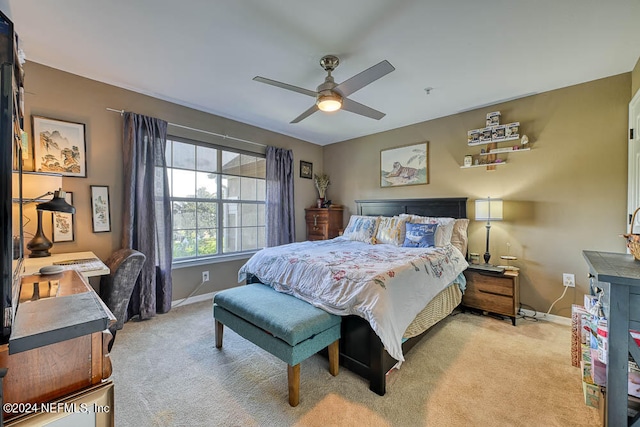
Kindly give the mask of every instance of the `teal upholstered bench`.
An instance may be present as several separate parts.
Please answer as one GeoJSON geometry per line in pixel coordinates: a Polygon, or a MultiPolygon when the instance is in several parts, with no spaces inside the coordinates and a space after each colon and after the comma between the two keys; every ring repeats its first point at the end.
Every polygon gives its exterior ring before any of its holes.
{"type": "Polygon", "coordinates": [[[216,348],[222,348],[223,330],[224,324],[240,335],[288,364],[289,404],[297,407],[299,400],[300,362],[328,346],[329,360],[329,371],[334,376],[338,374],[340,326],[341,318],[294,297],[274,290],[268,286],[261,284],[251,284],[222,291],[214,296],[213,316],[216,324],[215,332],[216,348]]]}

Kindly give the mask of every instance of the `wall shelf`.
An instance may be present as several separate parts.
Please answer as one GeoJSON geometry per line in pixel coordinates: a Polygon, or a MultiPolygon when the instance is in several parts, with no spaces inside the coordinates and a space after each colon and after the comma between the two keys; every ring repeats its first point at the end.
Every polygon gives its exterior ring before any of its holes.
{"type": "Polygon", "coordinates": [[[517,137],[512,137],[500,139],[483,141],[480,142],[468,143],[468,146],[478,146],[496,143],[499,143],[509,141],[519,140],[521,136],[515,136],[517,137]]]}
{"type": "Polygon", "coordinates": [[[503,165],[507,163],[506,161],[502,161],[500,162],[488,163],[475,165],[467,166],[460,166],[461,169],[473,168],[486,167],[496,166],[503,165]]]}
{"type": "Polygon", "coordinates": [[[489,171],[495,170],[498,165],[506,164],[506,157],[498,157],[498,155],[524,151],[530,151],[527,137],[523,135],[521,140],[520,129],[520,122],[513,122],[505,124],[499,124],[501,114],[498,110],[497,112],[488,113],[486,117],[486,127],[479,129],[469,130],[467,133],[467,145],[471,147],[484,146],[479,153],[465,155],[464,164],[459,168],[466,169],[484,167],[489,171]],[[500,149],[499,144],[511,142],[512,141],[517,141],[516,145],[510,144],[500,149]]]}
{"type": "Polygon", "coordinates": [[[514,150],[511,146],[507,148],[501,148],[493,149],[488,152],[483,153],[479,153],[480,156],[484,156],[492,154],[514,153],[518,152],[529,151],[532,149],[528,148],[518,149],[514,150]]]}

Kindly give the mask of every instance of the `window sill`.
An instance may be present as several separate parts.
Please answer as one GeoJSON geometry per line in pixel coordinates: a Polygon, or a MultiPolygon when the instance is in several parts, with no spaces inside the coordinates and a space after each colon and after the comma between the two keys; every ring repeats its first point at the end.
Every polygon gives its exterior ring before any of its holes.
{"type": "Polygon", "coordinates": [[[257,252],[256,250],[251,252],[245,252],[236,254],[222,255],[212,257],[174,261],[172,264],[172,269],[177,269],[186,268],[204,265],[214,264],[232,261],[243,260],[248,260],[251,256],[257,252]]]}

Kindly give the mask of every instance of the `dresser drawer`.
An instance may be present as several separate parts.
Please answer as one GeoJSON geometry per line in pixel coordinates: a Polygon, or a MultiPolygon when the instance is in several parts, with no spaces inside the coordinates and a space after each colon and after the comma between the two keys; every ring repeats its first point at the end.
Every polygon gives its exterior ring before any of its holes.
{"type": "Polygon", "coordinates": [[[312,240],[325,239],[328,233],[328,223],[322,223],[318,222],[317,225],[309,224],[307,226],[307,236],[308,240],[312,240]]]}
{"type": "Polygon", "coordinates": [[[327,213],[325,212],[307,212],[305,216],[305,220],[307,224],[312,224],[310,225],[321,223],[328,223],[329,221],[329,217],[327,213]]]}

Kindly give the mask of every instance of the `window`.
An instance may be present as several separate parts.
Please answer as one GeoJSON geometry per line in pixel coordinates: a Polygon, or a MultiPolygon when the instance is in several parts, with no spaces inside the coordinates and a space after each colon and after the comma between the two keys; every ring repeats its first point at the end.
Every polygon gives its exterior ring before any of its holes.
{"type": "Polygon", "coordinates": [[[166,154],[173,219],[173,261],[179,261],[239,253],[258,250],[265,246],[265,229],[266,161],[263,155],[236,152],[228,148],[221,148],[168,136],[166,154]]]}

